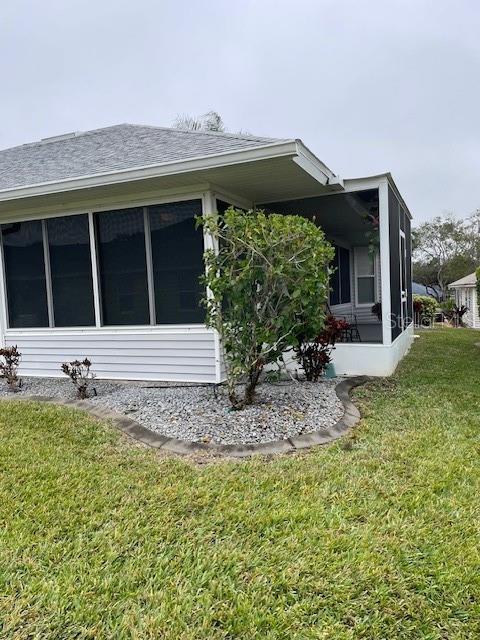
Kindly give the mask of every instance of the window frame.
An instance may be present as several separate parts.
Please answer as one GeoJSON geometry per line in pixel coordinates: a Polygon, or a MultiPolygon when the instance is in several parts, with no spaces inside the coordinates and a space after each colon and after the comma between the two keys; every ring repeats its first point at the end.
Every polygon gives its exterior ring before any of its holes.
{"type": "Polygon", "coordinates": [[[358,246],[354,248],[354,265],[355,287],[355,306],[359,308],[371,308],[377,301],[378,296],[377,295],[377,254],[374,255],[372,260],[373,270],[373,274],[359,274],[358,269],[358,253],[360,250],[368,252],[368,246],[358,246]],[[358,297],[359,288],[358,283],[359,278],[369,278],[373,279],[373,301],[360,303],[358,297]]]}
{"type": "Polygon", "coordinates": [[[90,215],[87,213],[77,213],[73,216],[68,215],[55,215],[42,219],[42,223],[44,231],[44,263],[47,281],[47,299],[50,322],[49,328],[55,329],[94,328],[97,320],[95,302],[95,286],[93,266],[93,259],[91,239],[90,220],[90,215]],[[49,221],[64,218],[75,217],[78,216],[86,216],[88,237],[88,244],[90,256],[90,273],[92,280],[93,311],[94,315],[92,324],[73,325],[55,324],[54,291],[52,275],[52,268],[50,256],[50,240],[48,226],[49,221]]]}
{"type": "MultiPolygon", "coordinates": [[[[118,324],[105,324],[105,320],[104,315],[108,315],[108,311],[105,311],[106,307],[104,299],[100,298],[100,302],[102,318],[102,327],[109,329],[109,328],[120,329],[124,327],[146,327],[151,326],[151,319],[150,300],[148,275],[147,256],[145,232],[145,220],[144,207],[139,206],[135,207],[115,208],[105,210],[97,213],[97,216],[93,215],[96,254],[98,267],[99,289],[101,293],[102,287],[102,273],[101,266],[102,264],[100,242],[100,234],[99,227],[101,223],[100,218],[101,215],[111,216],[123,212],[129,212],[134,211],[139,214],[138,218],[141,225],[143,235],[142,250],[145,254],[145,273],[146,295],[144,300],[142,301],[145,306],[146,315],[148,318],[148,323],[130,324],[132,323],[118,324]]],[[[104,278],[109,273],[105,269],[104,278]]]]}
{"type": "Polygon", "coordinates": [[[34,330],[46,331],[52,328],[50,325],[51,320],[48,297],[49,296],[48,289],[49,285],[45,265],[45,233],[43,219],[35,218],[30,219],[18,220],[6,220],[1,222],[0,227],[1,280],[1,292],[2,296],[1,307],[3,318],[3,323],[6,330],[16,330],[22,332],[34,330]],[[5,258],[4,241],[4,235],[3,226],[6,225],[18,223],[20,224],[30,222],[40,222],[42,238],[43,260],[45,281],[46,307],[48,325],[36,327],[20,327],[16,328],[10,326],[10,313],[8,296],[7,273],[5,258]]]}
{"type": "Polygon", "coordinates": [[[350,247],[342,245],[332,241],[331,243],[335,250],[335,254],[337,265],[335,268],[338,275],[338,292],[339,303],[333,303],[331,298],[332,294],[332,288],[330,287],[328,300],[329,306],[333,307],[352,304],[352,280],[351,276],[352,270],[352,251],[350,247]],[[341,250],[347,252],[348,256],[348,263],[347,272],[349,284],[349,300],[344,301],[342,281],[342,275],[344,271],[342,267],[341,250]]]}
{"type": "MultiPolygon", "coordinates": [[[[182,194],[162,196],[152,199],[145,199],[133,201],[113,202],[108,205],[67,212],[59,211],[40,217],[32,217],[8,219],[0,221],[0,243],[1,291],[3,299],[1,303],[1,308],[6,331],[24,333],[31,331],[42,333],[52,331],[58,332],[99,330],[105,332],[127,330],[152,330],[192,328],[204,328],[206,323],[182,323],[156,324],[155,320],[156,316],[152,257],[151,250],[151,237],[146,235],[150,229],[148,207],[162,204],[166,204],[198,200],[200,213],[205,211],[205,192],[187,192],[182,194]],[[143,208],[144,214],[144,228],[146,248],[147,270],[147,285],[150,323],[134,325],[104,325],[102,311],[101,283],[99,265],[98,239],[95,227],[95,215],[99,213],[118,210],[137,208],[143,208]],[[51,288],[51,280],[50,265],[48,257],[48,237],[46,223],[47,219],[80,215],[88,215],[91,263],[91,273],[93,288],[93,297],[95,324],[86,326],[55,326],[54,319],[53,299],[48,292],[51,288]],[[4,251],[1,226],[18,222],[29,222],[40,221],[42,225],[43,245],[47,292],[47,309],[49,320],[49,326],[37,327],[10,327],[4,251]]],[[[206,233],[203,231],[203,251],[205,251],[208,243],[206,233]]]]}

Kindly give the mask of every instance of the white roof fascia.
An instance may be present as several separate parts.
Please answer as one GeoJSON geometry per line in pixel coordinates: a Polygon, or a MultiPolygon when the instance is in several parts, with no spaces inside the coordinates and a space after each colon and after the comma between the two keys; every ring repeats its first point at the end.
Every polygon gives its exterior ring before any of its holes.
{"type": "Polygon", "coordinates": [[[292,159],[305,171],[317,180],[321,185],[328,185],[330,180],[336,180],[335,184],[339,186],[339,178],[321,161],[306,147],[300,139],[296,139],[297,156],[292,159]]]}
{"type": "Polygon", "coordinates": [[[464,283],[460,284],[452,283],[448,285],[448,288],[475,288],[476,286],[476,284],[470,283],[464,283]]]}
{"type": "Polygon", "coordinates": [[[388,172],[375,175],[359,178],[349,178],[344,180],[348,185],[361,182],[369,182],[378,181],[378,182],[386,180],[388,184],[397,197],[400,202],[402,206],[405,210],[410,220],[414,219],[410,211],[398,189],[392,176],[391,172],[388,172]]]}
{"type": "Polygon", "coordinates": [[[185,173],[262,160],[285,156],[295,156],[297,152],[297,143],[294,139],[275,143],[271,143],[250,149],[224,152],[185,160],[181,160],[110,172],[83,176],[25,186],[20,188],[0,190],[0,201],[4,201],[94,187],[122,183],[131,181],[185,173]]]}

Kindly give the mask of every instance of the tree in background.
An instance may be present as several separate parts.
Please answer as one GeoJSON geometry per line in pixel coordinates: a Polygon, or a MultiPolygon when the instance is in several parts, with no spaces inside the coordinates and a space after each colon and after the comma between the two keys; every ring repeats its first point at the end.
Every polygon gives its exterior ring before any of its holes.
{"type": "Polygon", "coordinates": [[[414,264],[413,265],[414,279],[434,291],[440,289],[440,295],[446,291],[448,284],[474,271],[480,260],[480,210],[477,210],[473,215],[464,220],[457,219],[450,215],[443,217],[439,216],[430,221],[424,223],[414,230],[412,235],[414,264]]]}
{"type": "Polygon", "coordinates": [[[193,131],[225,132],[225,126],[221,117],[216,111],[212,110],[200,116],[192,116],[187,114],[177,115],[174,124],[175,128],[193,131]]]}

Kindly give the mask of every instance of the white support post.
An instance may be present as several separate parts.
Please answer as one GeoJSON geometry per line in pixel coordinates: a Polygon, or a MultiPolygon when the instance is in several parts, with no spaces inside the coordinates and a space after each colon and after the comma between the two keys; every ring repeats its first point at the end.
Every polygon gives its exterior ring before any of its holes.
{"type": "Polygon", "coordinates": [[[390,256],[389,233],[389,213],[388,182],[386,178],[379,184],[379,224],[380,246],[380,252],[382,307],[382,338],[383,345],[390,346],[392,343],[391,320],[391,303],[390,280],[390,256]]]}
{"type": "Polygon", "coordinates": [[[98,263],[97,250],[95,236],[95,230],[94,225],[93,214],[90,210],[88,214],[91,263],[92,268],[93,290],[95,321],[95,326],[99,328],[102,324],[102,319],[100,297],[100,287],[98,263]]]}
{"type": "Polygon", "coordinates": [[[150,219],[148,210],[148,206],[143,208],[144,222],[145,248],[146,252],[147,277],[148,287],[149,309],[150,325],[156,325],[156,311],[155,296],[154,283],[153,268],[152,251],[151,238],[150,219]]]}
{"type": "Polygon", "coordinates": [[[42,229],[44,259],[45,279],[46,285],[47,305],[49,324],[50,328],[54,327],[54,319],[53,296],[51,272],[50,257],[48,236],[47,223],[46,219],[41,221],[42,229]]]}
{"type": "MultiPolygon", "coordinates": [[[[215,375],[216,383],[222,382],[222,368],[223,352],[219,335],[217,330],[214,330],[215,360],[215,375]]],[[[203,194],[202,201],[203,214],[217,214],[217,207],[215,195],[212,191],[208,191],[203,194]]],[[[216,239],[204,229],[203,238],[204,236],[204,251],[211,250],[218,252],[218,244],[216,239]]],[[[211,294],[207,289],[207,296],[211,294]]]]}

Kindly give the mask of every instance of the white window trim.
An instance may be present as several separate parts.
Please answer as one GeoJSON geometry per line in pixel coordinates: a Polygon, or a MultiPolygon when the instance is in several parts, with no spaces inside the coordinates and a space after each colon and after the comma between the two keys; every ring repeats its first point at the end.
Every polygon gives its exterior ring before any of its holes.
{"type": "Polygon", "coordinates": [[[364,246],[358,246],[353,248],[355,291],[355,306],[358,308],[370,308],[376,303],[377,293],[377,269],[375,255],[373,261],[373,275],[363,275],[358,273],[357,262],[357,253],[359,249],[365,250],[366,248],[368,251],[368,247],[364,246]],[[374,283],[374,299],[372,302],[360,303],[358,299],[358,278],[366,278],[368,277],[372,278],[374,283]]]}

